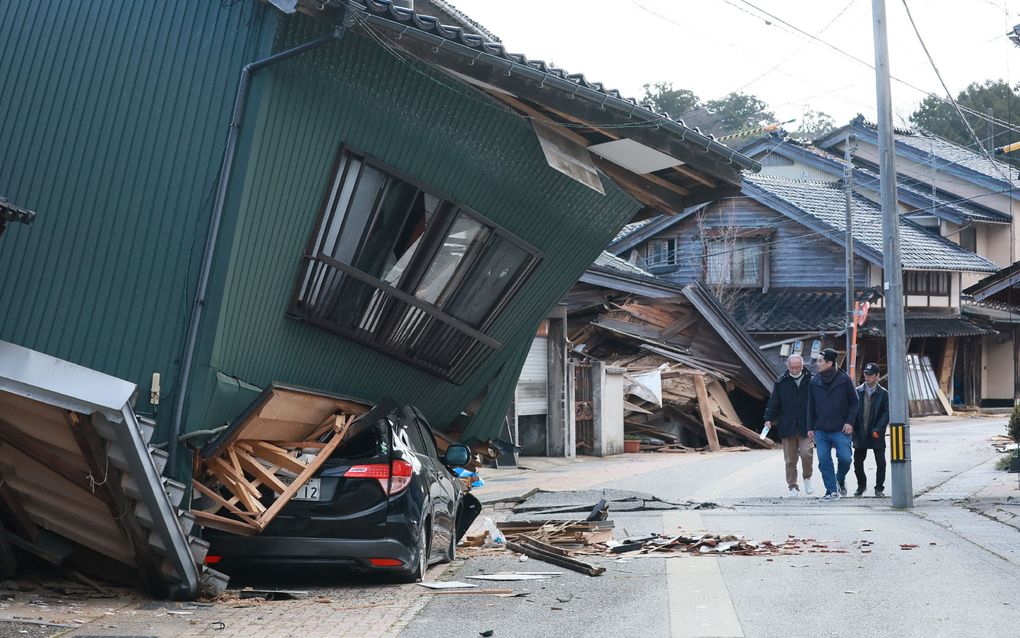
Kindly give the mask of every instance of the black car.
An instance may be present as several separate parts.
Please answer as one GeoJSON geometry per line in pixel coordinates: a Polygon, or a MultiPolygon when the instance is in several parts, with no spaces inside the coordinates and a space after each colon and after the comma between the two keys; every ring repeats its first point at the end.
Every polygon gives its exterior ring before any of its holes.
{"type": "Polygon", "coordinates": [[[470,449],[457,443],[449,446],[444,456],[439,454],[433,433],[422,413],[412,406],[399,407],[391,401],[384,401],[356,422],[331,457],[261,533],[255,536],[240,536],[208,529],[205,534],[210,543],[208,563],[229,574],[237,566],[328,566],[363,572],[384,572],[411,583],[421,579],[430,563],[453,561],[457,543],[481,509],[479,501],[463,489],[460,481],[451,473],[451,468],[468,464],[470,449]]]}

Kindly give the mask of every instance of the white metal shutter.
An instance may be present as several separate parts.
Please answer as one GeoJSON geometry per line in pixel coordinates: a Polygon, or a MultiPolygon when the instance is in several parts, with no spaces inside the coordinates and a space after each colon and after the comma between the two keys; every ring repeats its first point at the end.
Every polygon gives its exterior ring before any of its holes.
{"type": "Polygon", "coordinates": [[[547,414],[548,410],[548,338],[544,336],[535,336],[521,373],[516,390],[516,414],[521,415],[547,414]]]}

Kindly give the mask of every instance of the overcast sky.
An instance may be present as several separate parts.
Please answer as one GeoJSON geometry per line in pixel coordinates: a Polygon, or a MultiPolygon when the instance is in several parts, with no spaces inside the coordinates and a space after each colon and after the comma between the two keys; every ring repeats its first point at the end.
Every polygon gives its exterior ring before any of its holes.
{"type": "MultiPolygon", "coordinates": [[[[625,96],[640,97],[645,83],[672,82],[674,87],[691,89],[704,100],[717,98],[738,90],[756,95],[765,100],[781,120],[798,117],[805,109],[825,111],[841,124],[860,112],[870,119],[875,119],[875,71],[773,19],[764,19],[752,4],[872,65],[874,59],[871,0],[730,0],[455,0],[455,5],[500,37],[510,51],[543,60],[621,91],[625,96]]],[[[1019,20],[1020,0],[906,0],[935,63],[954,96],[970,82],[1002,78],[1015,85],[1020,79],[1020,51],[1004,36],[1019,20]]],[[[892,75],[927,92],[945,95],[908,21],[902,0],[887,0],[892,75]]],[[[925,94],[894,80],[892,84],[894,115],[905,120],[925,94]]]]}

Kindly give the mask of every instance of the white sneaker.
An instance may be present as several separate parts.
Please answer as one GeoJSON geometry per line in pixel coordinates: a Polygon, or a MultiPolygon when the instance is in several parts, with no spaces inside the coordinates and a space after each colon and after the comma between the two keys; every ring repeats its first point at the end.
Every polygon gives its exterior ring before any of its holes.
{"type": "Polygon", "coordinates": [[[809,495],[813,493],[813,489],[811,481],[811,479],[804,479],[804,485],[805,493],[809,495]]]}
{"type": "Polygon", "coordinates": [[[791,498],[795,498],[800,496],[798,488],[794,487],[790,487],[788,493],[788,497],[791,498]]]}

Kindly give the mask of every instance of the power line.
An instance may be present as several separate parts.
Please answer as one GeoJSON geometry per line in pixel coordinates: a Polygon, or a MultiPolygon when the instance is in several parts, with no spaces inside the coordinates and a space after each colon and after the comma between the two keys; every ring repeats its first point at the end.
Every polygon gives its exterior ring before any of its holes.
{"type": "Polygon", "coordinates": [[[922,48],[935,74],[946,93],[948,98],[971,136],[982,150],[987,159],[991,162],[993,166],[1008,183],[1012,179],[1004,173],[985,147],[981,144],[977,135],[964,115],[959,105],[952,95],[948,88],[927,47],[910,10],[907,0],[901,0],[907,15],[909,21],[922,48]]]}
{"type": "MultiPolygon", "coordinates": [[[[791,23],[776,15],[765,10],[748,0],[722,0],[727,4],[758,19],[763,19],[758,15],[737,4],[738,2],[750,7],[779,24],[785,26],[783,30],[790,31],[819,43],[837,53],[871,69],[875,69],[873,64],[791,23]]],[[[1020,132],[1020,129],[1010,123],[969,108],[964,106],[960,109],[980,119],[998,124],[1015,132],[1020,132]]],[[[948,100],[895,76],[889,76],[894,80],[907,87],[946,104],[953,104],[948,100]]]]}

